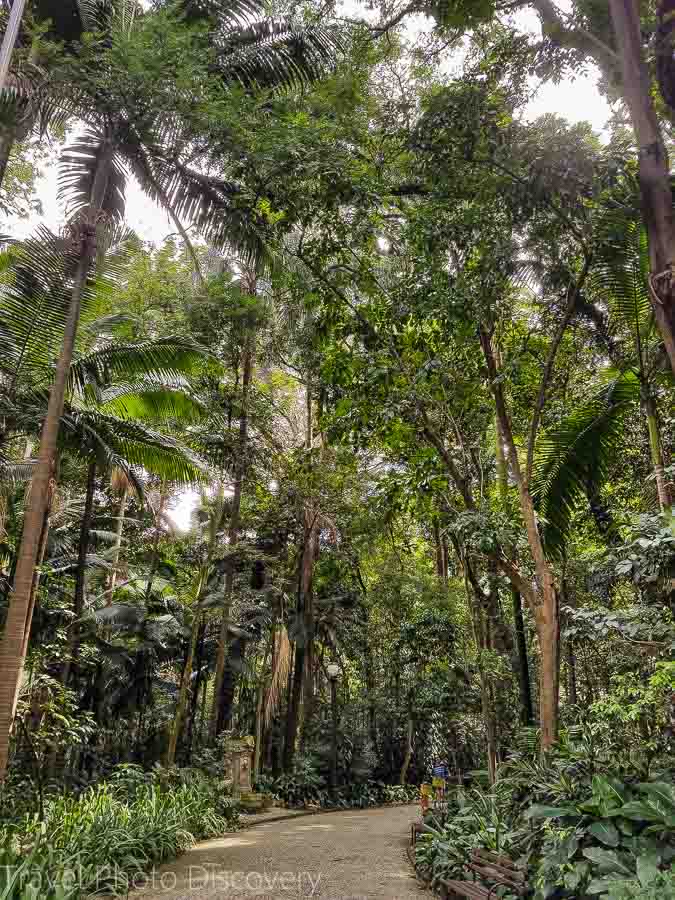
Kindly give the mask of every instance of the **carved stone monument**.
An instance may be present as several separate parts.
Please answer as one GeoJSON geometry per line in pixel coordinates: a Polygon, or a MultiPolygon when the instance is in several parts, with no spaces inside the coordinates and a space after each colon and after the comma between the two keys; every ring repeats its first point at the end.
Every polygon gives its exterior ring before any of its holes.
{"type": "Polygon", "coordinates": [[[251,775],[255,741],[251,735],[238,739],[231,739],[225,742],[225,780],[232,783],[232,796],[236,798],[251,794],[252,790],[251,775]]]}

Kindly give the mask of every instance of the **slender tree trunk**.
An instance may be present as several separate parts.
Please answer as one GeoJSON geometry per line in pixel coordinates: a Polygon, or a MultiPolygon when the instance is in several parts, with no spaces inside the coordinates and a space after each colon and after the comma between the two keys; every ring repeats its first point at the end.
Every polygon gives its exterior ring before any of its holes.
{"type": "MultiPolygon", "coordinates": [[[[305,644],[303,697],[304,701],[304,720],[305,728],[312,722],[314,700],[314,672],[315,668],[314,649],[315,630],[313,592],[313,577],[314,567],[318,553],[318,536],[316,526],[316,512],[306,500],[303,512],[304,537],[299,590],[303,615],[303,627],[305,644]]],[[[308,373],[306,385],[306,437],[305,448],[307,452],[307,463],[310,473],[313,465],[312,454],[314,438],[313,386],[311,373],[308,373]]]]}
{"type": "Polygon", "coordinates": [[[47,507],[60,423],[79,320],[82,299],[96,252],[96,219],[103,205],[109,181],[114,151],[112,143],[108,141],[99,157],[90,199],[89,216],[85,212],[74,226],[78,245],[78,258],[61,350],[50,391],[47,411],[43,424],[38,459],[31,483],[30,501],[25,514],[23,532],[19,551],[13,591],[0,649],[0,783],[5,779],[15,706],[23,672],[24,659],[20,650],[24,644],[26,627],[29,619],[35,566],[38,557],[45,512],[47,507]]]}
{"type": "Polygon", "coordinates": [[[642,35],[638,0],[609,0],[609,8],[618,47],[623,83],[623,95],[629,111],[638,148],[639,179],[643,217],[649,241],[650,259],[650,295],[655,318],[660,330],[672,368],[675,374],[675,285],[673,267],[675,252],[675,231],[673,219],[673,202],[669,161],[653,100],[650,75],[642,52],[642,35]]]}
{"type": "MultiPolygon", "coordinates": [[[[512,587],[511,591],[513,608],[516,651],[516,660],[521,706],[521,721],[524,726],[530,726],[534,720],[526,636],[522,605],[521,593],[512,587]]],[[[504,441],[498,416],[495,421],[496,440],[495,444],[497,468],[497,479],[500,497],[503,505],[508,501],[508,466],[504,450],[504,441]]],[[[495,356],[498,361],[500,356],[495,356]]]]}
{"type": "Polygon", "coordinates": [[[115,537],[113,553],[111,574],[108,589],[106,605],[112,605],[118,574],[118,570],[125,516],[129,493],[129,488],[127,483],[123,488],[119,503],[117,520],[115,528],[115,537]]]}
{"type": "Polygon", "coordinates": [[[266,690],[265,673],[267,662],[267,657],[263,661],[256,696],[255,731],[255,745],[253,769],[253,780],[255,783],[259,779],[261,767],[263,736],[263,715],[264,701],[266,690]]]}
{"type": "Polygon", "coordinates": [[[407,719],[406,730],[406,741],[404,758],[400,773],[399,780],[400,785],[406,785],[407,781],[407,776],[412,757],[412,745],[414,730],[414,718],[411,710],[409,711],[407,719]]]}
{"type": "Polygon", "coordinates": [[[304,729],[310,724],[313,715],[314,697],[314,680],[315,661],[314,646],[315,630],[313,596],[313,577],[318,547],[317,542],[318,535],[314,519],[315,515],[312,509],[305,506],[304,513],[304,537],[300,582],[300,591],[302,599],[303,627],[305,647],[303,677],[304,729]]]}
{"type": "Polygon", "coordinates": [[[531,726],[534,721],[534,714],[532,700],[526,636],[521,597],[520,593],[512,588],[512,595],[516,642],[518,669],[518,676],[521,706],[521,721],[524,726],[531,726]]]}
{"type": "MultiPolygon", "coordinates": [[[[239,539],[241,503],[247,465],[246,461],[248,442],[248,401],[253,368],[253,338],[249,337],[247,345],[244,350],[242,385],[242,408],[240,418],[236,475],[228,535],[228,553],[233,553],[239,539]]],[[[230,563],[227,570],[224,591],[224,604],[217,653],[214,686],[213,702],[210,725],[210,737],[214,741],[218,734],[224,674],[227,657],[231,612],[232,596],[234,584],[234,564],[230,563]]]]}
{"type": "Polygon", "coordinates": [[[643,386],[641,399],[648,426],[651,459],[655,477],[659,506],[662,511],[670,508],[672,502],[668,483],[665,474],[664,459],[656,403],[652,393],[647,386],[643,386]]]}
{"type": "Polygon", "coordinates": [[[204,648],[206,629],[206,623],[202,621],[199,631],[197,642],[195,666],[197,672],[192,693],[189,716],[187,739],[187,765],[191,764],[192,755],[194,747],[195,737],[195,726],[199,702],[200,693],[204,679],[203,667],[204,659],[204,648]]]}
{"type": "Polygon", "coordinates": [[[288,705],[283,761],[283,768],[285,772],[290,772],[293,768],[300,713],[303,679],[305,656],[305,648],[296,642],[294,667],[292,671],[288,705]]]}
{"type": "Polygon", "coordinates": [[[174,720],[172,725],[166,757],[166,766],[172,766],[175,761],[176,751],[188,707],[193,664],[201,623],[201,612],[195,612],[191,633],[187,658],[183,669],[179,693],[174,720]]]}
{"type": "Polygon", "coordinates": [[[69,644],[69,654],[62,671],[61,679],[63,684],[67,685],[72,671],[76,668],[80,642],[80,621],[84,612],[85,602],[86,562],[89,546],[90,533],[92,522],[96,480],[97,460],[93,459],[89,464],[88,468],[84,511],[80,529],[78,549],[78,557],[75,580],[75,589],[73,613],[74,619],[70,629],[69,644]]]}
{"type": "Polygon", "coordinates": [[[546,558],[538,527],[533,501],[521,468],[508,414],[490,335],[480,326],[480,339],[486,362],[500,428],[507,448],[512,472],[517,484],[521,510],[534,563],[537,586],[531,595],[540,651],[540,725],[542,750],[548,750],[557,740],[559,700],[559,651],[558,598],[552,568],[546,558]]]}
{"type": "Polygon", "coordinates": [[[56,368],[41,436],[39,457],[31,483],[30,501],[25,516],[12,597],[0,649],[0,782],[4,780],[8,759],[10,734],[13,722],[15,696],[18,692],[23,670],[22,648],[29,615],[34,573],[48,498],[49,488],[66,388],[73,352],[83,294],[95,252],[95,226],[83,223],[79,228],[80,252],[60,356],[56,368]]]}

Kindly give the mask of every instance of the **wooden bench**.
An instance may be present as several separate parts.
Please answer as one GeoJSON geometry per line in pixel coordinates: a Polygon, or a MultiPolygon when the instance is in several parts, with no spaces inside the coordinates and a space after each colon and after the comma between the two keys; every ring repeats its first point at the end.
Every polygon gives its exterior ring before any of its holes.
{"type": "Polygon", "coordinates": [[[472,876],[472,880],[444,880],[440,882],[446,898],[466,898],[466,900],[495,900],[498,896],[497,889],[502,886],[507,888],[519,897],[525,897],[528,892],[525,872],[507,857],[484,850],[472,851],[469,863],[466,867],[467,873],[472,876]]]}
{"type": "Polygon", "coordinates": [[[415,846],[417,842],[418,835],[424,832],[424,823],[416,822],[411,823],[411,846],[415,846]]]}

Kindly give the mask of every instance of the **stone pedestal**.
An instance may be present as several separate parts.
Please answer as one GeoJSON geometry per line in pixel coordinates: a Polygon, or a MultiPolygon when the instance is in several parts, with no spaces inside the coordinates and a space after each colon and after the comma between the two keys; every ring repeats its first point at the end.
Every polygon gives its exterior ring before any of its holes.
{"type": "Polygon", "coordinates": [[[225,747],[225,780],[231,782],[233,797],[238,798],[243,795],[250,795],[252,791],[251,777],[255,742],[251,735],[240,739],[233,739],[226,742],[225,747]]]}

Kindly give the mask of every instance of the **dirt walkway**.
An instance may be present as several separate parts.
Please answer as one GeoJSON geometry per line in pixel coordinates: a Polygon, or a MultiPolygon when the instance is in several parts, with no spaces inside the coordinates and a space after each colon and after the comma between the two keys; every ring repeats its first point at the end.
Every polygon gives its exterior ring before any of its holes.
{"type": "Polygon", "coordinates": [[[411,821],[418,815],[417,807],[411,806],[364,811],[346,811],[258,825],[233,835],[199,844],[174,863],[163,867],[149,877],[149,885],[131,895],[136,900],[214,900],[224,897],[291,900],[313,897],[323,900],[367,900],[371,898],[389,898],[395,900],[430,897],[414,880],[405,851],[411,821]]]}

